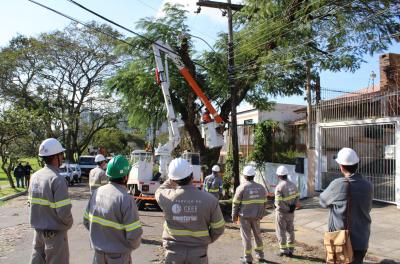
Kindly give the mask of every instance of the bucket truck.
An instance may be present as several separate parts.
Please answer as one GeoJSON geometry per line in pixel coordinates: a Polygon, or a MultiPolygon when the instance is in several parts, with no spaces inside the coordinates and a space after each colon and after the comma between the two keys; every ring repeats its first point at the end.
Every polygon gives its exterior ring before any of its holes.
{"type": "MultiPolygon", "coordinates": [[[[213,118],[210,122],[203,124],[206,135],[206,146],[209,148],[221,147],[224,143],[222,134],[224,122],[210,102],[185,65],[179,55],[174,52],[170,46],[159,41],[153,44],[153,49],[156,65],[156,74],[157,82],[161,87],[164,99],[167,115],[169,138],[167,142],[163,145],[158,146],[155,150],[155,161],[153,161],[150,152],[140,151],[133,151],[131,155],[132,169],[129,176],[128,185],[130,185],[138,204],[139,209],[143,208],[146,202],[155,202],[154,194],[161,182],[166,180],[168,176],[168,165],[172,159],[171,154],[180,142],[181,138],[179,130],[179,121],[175,114],[170,94],[170,85],[168,73],[168,60],[172,61],[193,91],[200,99],[213,118]],[[158,172],[153,175],[153,164],[158,164],[158,172]],[[163,56],[164,54],[165,64],[163,64],[163,56]]],[[[200,154],[192,152],[184,152],[182,157],[188,160],[193,166],[193,184],[199,188],[202,187],[200,160],[200,154]]]]}

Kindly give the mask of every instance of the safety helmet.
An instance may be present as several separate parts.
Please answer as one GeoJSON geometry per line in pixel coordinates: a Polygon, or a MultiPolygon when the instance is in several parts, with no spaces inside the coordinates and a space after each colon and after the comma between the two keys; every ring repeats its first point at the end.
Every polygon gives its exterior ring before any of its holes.
{"type": "Polygon", "coordinates": [[[64,152],[65,150],[62,146],[60,142],[56,139],[52,138],[48,138],[41,143],[39,149],[39,156],[42,157],[50,156],[58,154],[64,152]]]}
{"type": "Polygon", "coordinates": [[[98,163],[106,160],[104,156],[101,154],[99,154],[95,156],[95,162],[98,163]]]}
{"type": "Polygon", "coordinates": [[[249,165],[248,165],[244,167],[243,170],[243,175],[246,176],[255,176],[255,172],[256,174],[254,167],[249,165]]]}
{"type": "Polygon", "coordinates": [[[111,179],[115,179],[122,178],[128,175],[131,168],[127,159],[122,155],[118,155],[111,159],[107,165],[106,173],[107,177],[111,179]]]}
{"type": "Polygon", "coordinates": [[[220,172],[220,167],[218,165],[214,165],[212,168],[212,171],[215,172],[220,172]]]}
{"type": "Polygon", "coordinates": [[[174,180],[181,180],[189,176],[192,172],[192,167],[189,162],[185,159],[181,158],[176,158],[170,162],[168,170],[168,175],[169,179],[174,180]]]}
{"type": "Polygon", "coordinates": [[[289,174],[288,170],[285,166],[281,165],[283,166],[279,166],[276,171],[276,175],[281,176],[287,175],[289,174]]]}
{"type": "Polygon", "coordinates": [[[341,165],[354,165],[358,163],[359,163],[359,158],[357,154],[353,149],[349,148],[342,148],[338,153],[336,160],[337,163],[341,165]]]}

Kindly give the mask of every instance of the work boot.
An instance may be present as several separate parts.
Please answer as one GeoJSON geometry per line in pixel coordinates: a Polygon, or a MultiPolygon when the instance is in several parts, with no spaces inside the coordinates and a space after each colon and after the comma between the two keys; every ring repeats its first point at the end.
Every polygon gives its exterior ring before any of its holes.
{"type": "Polygon", "coordinates": [[[247,261],[244,257],[240,257],[240,263],[243,264],[252,264],[252,261],[247,261]]]}
{"type": "Polygon", "coordinates": [[[277,253],[277,256],[281,257],[286,256],[288,256],[289,252],[288,254],[288,251],[284,250],[286,251],[279,251],[281,252],[277,253]]]}
{"type": "Polygon", "coordinates": [[[266,259],[262,258],[258,258],[258,263],[268,263],[266,259]]]}

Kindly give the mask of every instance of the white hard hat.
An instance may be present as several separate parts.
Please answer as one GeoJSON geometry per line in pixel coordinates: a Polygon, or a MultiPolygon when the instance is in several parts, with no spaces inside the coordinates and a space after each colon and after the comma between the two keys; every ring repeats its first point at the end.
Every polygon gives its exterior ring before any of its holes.
{"type": "Polygon", "coordinates": [[[220,172],[220,167],[218,165],[214,165],[212,168],[212,171],[216,172],[220,172]]]}
{"type": "Polygon", "coordinates": [[[65,150],[62,146],[60,142],[56,139],[52,138],[48,138],[41,143],[39,149],[39,156],[41,157],[50,156],[64,152],[65,150]]]}
{"type": "Polygon", "coordinates": [[[289,173],[286,167],[282,165],[283,166],[279,166],[276,171],[276,174],[280,176],[286,175],[290,174],[289,173]]]}
{"type": "Polygon", "coordinates": [[[336,160],[337,163],[341,165],[354,165],[358,163],[359,163],[359,158],[357,154],[353,149],[349,148],[342,148],[338,153],[336,160]]]}
{"type": "Polygon", "coordinates": [[[189,176],[192,172],[192,167],[189,162],[185,159],[181,158],[176,158],[170,162],[168,170],[168,175],[169,179],[174,180],[180,180],[185,178],[189,176]]]}
{"type": "Polygon", "coordinates": [[[95,162],[98,163],[106,160],[104,156],[101,154],[99,154],[95,156],[95,162]]]}
{"type": "Polygon", "coordinates": [[[246,176],[255,176],[255,170],[253,166],[247,165],[249,166],[245,166],[243,169],[243,175],[246,176]]]}

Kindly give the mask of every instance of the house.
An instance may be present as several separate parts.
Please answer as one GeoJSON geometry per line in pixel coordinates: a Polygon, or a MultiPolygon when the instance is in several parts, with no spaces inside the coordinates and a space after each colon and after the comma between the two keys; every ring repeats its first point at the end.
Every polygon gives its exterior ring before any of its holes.
{"type": "MultiPolygon", "coordinates": [[[[237,115],[238,135],[239,151],[242,157],[246,157],[251,153],[254,148],[254,125],[267,120],[279,121],[282,130],[287,138],[293,138],[292,128],[288,125],[295,120],[304,119],[306,112],[296,112],[296,111],[305,107],[303,105],[287,104],[278,103],[274,105],[272,110],[266,111],[259,110],[248,103],[238,106],[237,115]]],[[[229,131],[225,131],[224,138],[225,144],[221,150],[220,161],[223,164],[226,157],[230,140],[229,131]]]]}
{"type": "MultiPolygon", "coordinates": [[[[380,85],[374,85],[354,91],[341,90],[333,91],[324,91],[334,95],[323,100],[312,106],[312,124],[314,132],[313,137],[314,141],[308,153],[308,175],[309,185],[313,185],[315,190],[324,190],[332,180],[341,176],[339,168],[334,159],[337,152],[343,147],[354,148],[360,157],[359,172],[374,185],[374,200],[396,204],[400,209],[400,151],[400,123],[400,54],[389,54],[380,55],[380,85]]],[[[293,121],[292,126],[303,126],[304,120],[293,121]]]]}

